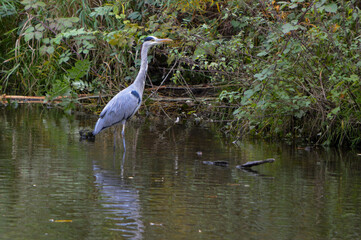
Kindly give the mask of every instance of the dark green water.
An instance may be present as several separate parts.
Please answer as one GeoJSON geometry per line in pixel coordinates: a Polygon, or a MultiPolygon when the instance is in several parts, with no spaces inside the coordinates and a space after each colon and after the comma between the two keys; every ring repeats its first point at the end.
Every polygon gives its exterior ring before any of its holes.
{"type": "Polygon", "coordinates": [[[147,121],[128,124],[126,132],[127,151],[123,159],[122,140],[118,139],[118,145],[114,154],[112,130],[101,133],[95,142],[79,141],[78,131],[85,127],[92,127],[97,119],[90,116],[65,116],[59,110],[33,106],[27,107],[22,106],[17,109],[0,108],[0,239],[299,239],[361,239],[361,158],[356,151],[342,151],[335,149],[312,149],[308,151],[293,146],[257,141],[240,142],[239,146],[232,145],[232,140],[222,139],[211,128],[176,126],[165,126],[147,121]],[[274,157],[275,163],[254,167],[255,172],[247,172],[236,169],[237,164],[274,157]],[[230,167],[223,167],[204,165],[201,161],[211,161],[228,160],[230,167]]]}

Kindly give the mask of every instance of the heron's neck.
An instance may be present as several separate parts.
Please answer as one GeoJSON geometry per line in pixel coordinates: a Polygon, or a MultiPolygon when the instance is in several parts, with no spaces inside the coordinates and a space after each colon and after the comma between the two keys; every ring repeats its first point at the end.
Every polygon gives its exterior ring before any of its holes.
{"type": "Polygon", "coordinates": [[[141,56],[141,64],[139,72],[133,84],[134,84],[137,90],[139,91],[140,95],[142,95],[144,89],[146,76],[148,65],[147,56],[149,48],[149,46],[142,45],[141,56]]]}

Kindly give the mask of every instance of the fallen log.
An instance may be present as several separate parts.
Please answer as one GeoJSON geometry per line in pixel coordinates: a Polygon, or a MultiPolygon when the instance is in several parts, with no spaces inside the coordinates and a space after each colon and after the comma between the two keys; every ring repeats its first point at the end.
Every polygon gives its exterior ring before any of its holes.
{"type": "MultiPolygon", "coordinates": [[[[45,96],[24,96],[10,95],[2,94],[4,95],[0,95],[0,103],[5,104],[9,102],[10,101],[16,101],[19,103],[40,103],[45,104],[43,103],[48,103],[45,96]]],[[[59,96],[49,102],[58,103],[64,98],[67,98],[67,96],[59,96]]],[[[98,96],[90,96],[86,94],[79,94],[78,96],[79,100],[83,98],[87,98],[96,97],[98,96]]]]}
{"type": "Polygon", "coordinates": [[[45,99],[45,96],[25,96],[7,95],[4,94],[0,96],[0,102],[4,104],[5,104],[10,101],[16,101],[19,103],[44,103],[45,99]]]}
{"type": "Polygon", "coordinates": [[[273,158],[269,158],[269,159],[257,161],[252,161],[246,162],[246,163],[241,165],[237,165],[236,168],[241,169],[250,168],[254,166],[260,165],[266,163],[272,163],[276,160],[273,158]]]}

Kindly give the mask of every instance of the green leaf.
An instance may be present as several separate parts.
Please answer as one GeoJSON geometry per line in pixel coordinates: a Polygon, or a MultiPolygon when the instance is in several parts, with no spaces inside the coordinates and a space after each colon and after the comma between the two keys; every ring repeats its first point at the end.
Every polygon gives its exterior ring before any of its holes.
{"type": "Polygon", "coordinates": [[[358,75],[354,74],[350,75],[350,77],[344,79],[346,80],[346,81],[355,83],[359,83],[359,79],[360,79],[358,75]]]}
{"type": "Polygon", "coordinates": [[[242,24],[238,21],[233,20],[232,19],[231,24],[234,28],[237,28],[242,24]]]}
{"type": "Polygon", "coordinates": [[[332,110],[331,109],[331,113],[336,115],[340,110],[340,106],[337,107],[332,110]]]}
{"type": "Polygon", "coordinates": [[[30,4],[30,0],[24,0],[20,2],[21,4],[26,5],[30,4]]]}
{"type": "Polygon", "coordinates": [[[252,96],[253,96],[254,92],[254,90],[252,89],[248,89],[250,90],[246,90],[244,93],[244,99],[247,100],[252,96]]]}
{"type": "Polygon", "coordinates": [[[336,3],[332,3],[324,6],[324,10],[329,13],[336,13],[338,8],[336,3]]]}
{"type": "Polygon", "coordinates": [[[54,47],[50,46],[48,47],[47,48],[47,53],[51,55],[52,54],[54,53],[54,47]]]}
{"type": "Polygon", "coordinates": [[[282,31],[285,35],[286,34],[294,30],[297,30],[298,28],[298,27],[291,24],[291,23],[287,23],[282,26],[282,31]]]}
{"type": "Polygon", "coordinates": [[[64,63],[62,62],[67,62],[70,58],[66,56],[67,57],[64,57],[60,58],[59,63],[60,64],[64,63]]]}
{"type": "Polygon", "coordinates": [[[42,32],[36,32],[34,33],[35,39],[40,40],[41,39],[43,35],[42,32]]]}
{"type": "Polygon", "coordinates": [[[141,20],[142,19],[142,15],[138,12],[134,12],[130,14],[129,14],[128,18],[134,20],[141,20]]]}
{"type": "Polygon", "coordinates": [[[52,46],[48,46],[44,45],[40,47],[39,51],[41,55],[45,55],[46,53],[50,54],[50,55],[54,53],[54,48],[52,46]]]}
{"type": "Polygon", "coordinates": [[[90,68],[90,62],[87,58],[86,60],[80,60],[75,63],[75,66],[72,67],[72,69],[68,70],[68,77],[71,79],[78,80],[83,77],[87,74],[90,68]]]}
{"type": "Polygon", "coordinates": [[[113,9],[113,13],[116,15],[120,14],[119,13],[119,7],[118,6],[114,6],[113,9]]]}
{"type": "Polygon", "coordinates": [[[301,118],[304,116],[305,116],[305,112],[302,110],[299,111],[294,114],[294,116],[300,119],[301,118]]]}
{"type": "Polygon", "coordinates": [[[77,17],[70,17],[66,19],[68,19],[68,20],[74,23],[78,22],[81,20],[77,17]]]}
{"type": "Polygon", "coordinates": [[[37,31],[44,31],[45,30],[44,26],[40,23],[36,25],[35,28],[37,31]]]}
{"type": "Polygon", "coordinates": [[[274,71],[271,69],[269,68],[265,68],[267,69],[263,69],[261,73],[255,74],[254,76],[257,80],[261,81],[272,75],[274,71]]]}
{"type": "Polygon", "coordinates": [[[59,60],[59,64],[61,64],[68,61],[70,58],[71,54],[70,50],[66,50],[65,52],[60,55],[59,60]]]}
{"type": "Polygon", "coordinates": [[[63,35],[61,32],[60,34],[56,34],[58,35],[54,38],[52,38],[50,42],[52,43],[50,44],[56,44],[56,45],[60,44],[61,41],[63,37],[63,35]]]}
{"type": "Polygon", "coordinates": [[[47,47],[48,46],[44,45],[40,47],[39,51],[41,55],[45,55],[47,47]]]}
{"type": "Polygon", "coordinates": [[[291,9],[297,8],[298,6],[298,4],[294,3],[292,5],[291,3],[288,7],[291,9]]]}
{"type": "Polygon", "coordinates": [[[262,51],[256,55],[260,57],[268,55],[268,52],[264,50],[265,51],[262,51]]]}
{"type": "Polygon", "coordinates": [[[206,54],[206,50],[205,49],[202,45],[198,45],[195,51],[194,52],[193,57],[196,58],[197,58],[206,54]]]}
{"type": "Polygon", "coordinates": [[[71,91],[69,80],[68,78],[64,76],[62,80],[57,79],[52,85],[52,89],[48,92],[47,97],[50,100],[52,100],[59,96],[69,96],[71,91]]]}
{"type": "Polygon", "coordinates": [[[44,38],[43,40],[42,38],[42,42],[45,44],[50,44],[50,39],[48,38],[44,38]]]}
{"type": "Polygon", "coordinates": [[[33,32],[31,32],[24,35],[24,37],[26,42],[27,42],[34,38],[35,33],[33,32]]]}
{"type": "Polygon", "coordinates": [[[115,12],[113,13],[118,14],[119,10],[120,9],[116,6],[114,6],[114,11],[113,9],[113,6],[104,6],[100,7],[97,7],[93,9],[94,11],[90,13],[90,15],[88,16],[93,17],[103,16],[112,15],[110,14],[112,10],[115,12]]]}
{"type": "Polygon", "coordinates": [[[34,32],[35,28],[31,26],[25,30],[25,33],[29,33],[34,32]]]}
{"type": "Polygon", "coordinates": [[[44,7],[47,5],[43,2],[39,1],[38,3],[37,1],[35,5],[40,7],[44,7]]]}
{"type": "Polygon", "coordinates": [[[196,50],[195,50],[193,55],[193,59],[196,59],[203,56],[209,55],[213,55],[215,53],[216,47],[214,44],[206,43],[205,43],[197,46],[196,50]]]}

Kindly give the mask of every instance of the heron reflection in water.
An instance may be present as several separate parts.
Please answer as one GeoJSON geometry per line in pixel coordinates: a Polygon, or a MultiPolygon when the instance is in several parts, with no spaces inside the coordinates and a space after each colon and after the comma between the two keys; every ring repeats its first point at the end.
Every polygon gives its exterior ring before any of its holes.
{"type": "MultiPolygon", "coordinates": [[[[93,137],[103,130],[119,123],[122,124],[122,137],[123,141],[124,151],[126,151],[125,136],[125,127],[126,121],[130,119],[137,111],[141,105],[143,93],[145,85],[146,76],[148,65],[147,56],[149,48],[152,46],[164,43],[171,42],[172,40],[167,38],[165,39],[159,39],[153,36],[145,38],[142,46],[141,53],[141,64],[139,72],[134,82],[130,86],[126,88],[121,91],[109,101],[100,114],[99,118],[92,133],[93,137]]],[[[116,130],[114,127],[114,148],[115,150],[116,138],[116,130]]]]}
{"type": "Polygon", "coordinates": [[[101,204],[99,211],[106,219],[111,221],[111,227],[109,230],[122,232],[122,235],[127,239],[143,239],[143,233],[145,229],[142,219],[143,219],[139,193],[137,189],[129,182],[117,174],[116,171],[102,169],[100,165],[94,163],[93,168],[95,179],[95,185],[99,192],[99,201],[101,204]]]}

